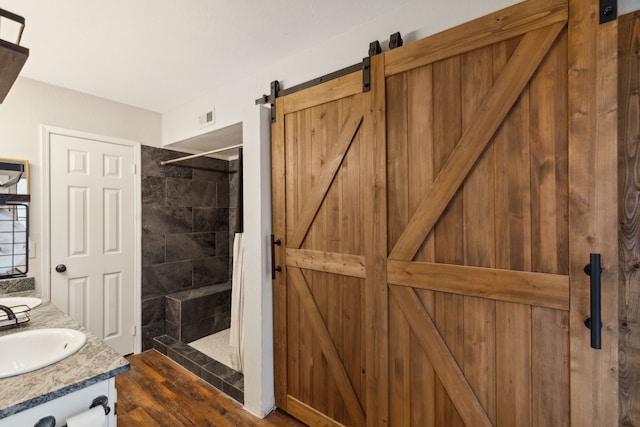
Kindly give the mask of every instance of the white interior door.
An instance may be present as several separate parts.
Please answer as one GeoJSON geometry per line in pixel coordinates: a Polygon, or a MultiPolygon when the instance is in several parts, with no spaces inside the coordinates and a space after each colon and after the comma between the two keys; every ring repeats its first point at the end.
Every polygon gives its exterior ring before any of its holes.
{"type": "Polygon", "coordinates": [[[134,213],[134,190],[135,186],[134,147],[64,135],[50,134],[51,257],[51,301],[122,355],[134,352],[134,213]]]}

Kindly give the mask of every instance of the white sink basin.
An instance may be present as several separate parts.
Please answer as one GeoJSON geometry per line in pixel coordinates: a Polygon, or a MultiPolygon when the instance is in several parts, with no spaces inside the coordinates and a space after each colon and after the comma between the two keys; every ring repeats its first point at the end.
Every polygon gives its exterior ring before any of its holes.
{"type": "Polygon", "coordinates": [[[36,329],[15,333],[0,337],[0,379],[32,371],[55,363],[77,352],[86,343],[86,334],[72,329],[50,328],[48,329],[36,329]]]}
{"type": "MultiPolygon", "coordinates": [[[[0,300],[0,305],[8,307],[15,313],[20,313],[34,308],[40,305],[43,301],[39,298],[31,297],[2,297],[0,300]]],[[[7,315],[2,311],[0,311],[0,320],[6,319],[7,315]]]]}

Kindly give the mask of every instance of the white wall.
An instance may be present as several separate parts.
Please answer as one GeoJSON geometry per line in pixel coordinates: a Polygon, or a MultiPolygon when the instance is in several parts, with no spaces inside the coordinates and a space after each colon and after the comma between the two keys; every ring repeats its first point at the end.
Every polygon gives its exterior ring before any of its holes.
{"type": "Polygon", "coordinates": [[[137,141],[146,145],[161,146],[161,115],[156,113],[24,78],[19,78],[0,107],[0,157],[27,159],[30,164],[30,190],[33,198],[30,207],[30,235],[36,249],[36,259],[30,259],[29,276],[35,277],[38,290],[45,273],[44,269],[42,241],[42,221],[50,217],[42,210],[44,205],[42,183],[41,135],[40,124],[82,131],[95,134],[137,141]]]}
{"type": "Polygon", "coordinates": [[[262,94],[268,93],[270,81],[279,80],[283,89],[358,62],[367,54],[369,42],[378,39],[384,45],[390,34],[399,31],[407,43],[516,3],[514,0],[460,0],[444,2],[414,0],[403,2],[402,6],[335,37],[278,63],[259,66],[251,77],[238,82],[225,82],[224,86],[163,115],[163,144],[169,144],[239,122],[243,122],[244,152],[245,243],[245,338],[245,408],[261,417],[272,409],[274,400],[272,316],[269,236],[271,232],[269,121],[253,103],[262,94]],[[216,124],[205,129],[198,129],[197,117],[215,106],[216,124]]]}
{"type": "Polygon", "coordinates": [[[621,15],[640,10],[640,0],[620,0],[618,5],[618,9],[619,15],[621,15]]]}

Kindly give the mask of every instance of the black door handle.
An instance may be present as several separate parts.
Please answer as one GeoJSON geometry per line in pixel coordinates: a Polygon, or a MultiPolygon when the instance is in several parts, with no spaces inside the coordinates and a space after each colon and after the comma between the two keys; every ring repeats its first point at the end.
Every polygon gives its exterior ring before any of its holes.
{"type": "Polygon", "coordinates": [[[602,271],[601,264],[601,258],[600,254],[590,253],[590,264],[587,264],[584,268],[585,273],[590,276],[590,304],[591,316],[584,321],[585,326],[591,330],[591,347],[595,349],[601,349],[601,331],[602,327],[601,316],[601,275],[602,271]]]}
{"type": "Polygon", "coordinates": [[[272,248],[271,256],[272,276],[272,280],[276,280],[276,272],[280,272],[282,271],[282,267],[280,266],[276,266],[275,261],[275,247],[276,245],[280,246],[281,245],[281,241],[280,240],[276,240],[273,234],[271,234],[271,250],[272,248]]]}
{"type": "Polygon", "coordinates": [[[65,272],[67,269],[65,265],[64,264],[60,264],[55,267],[56,272],[61,273],[65,272]]]}

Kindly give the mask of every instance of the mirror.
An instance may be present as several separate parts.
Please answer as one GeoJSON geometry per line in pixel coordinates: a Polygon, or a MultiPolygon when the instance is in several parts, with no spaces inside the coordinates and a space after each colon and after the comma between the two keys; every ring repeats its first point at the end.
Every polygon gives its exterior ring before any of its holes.
{"type": "Polygon", "coordinates": [[[28,204],[30,200],[29,190],[29,162],[25,160],[0,158],[0,278],[19,277],[26,275],[28,271],[28,237],[29,233],[28,204]]]}
{"type": "MultiPolygon", "coordinates": [[[[27,160],[0,158],[0,194],[23,195],[29,195],[29,163],[27,160]]],[[[15,200],[18,201],[29,201],[27,200],[15,200]]]]}

